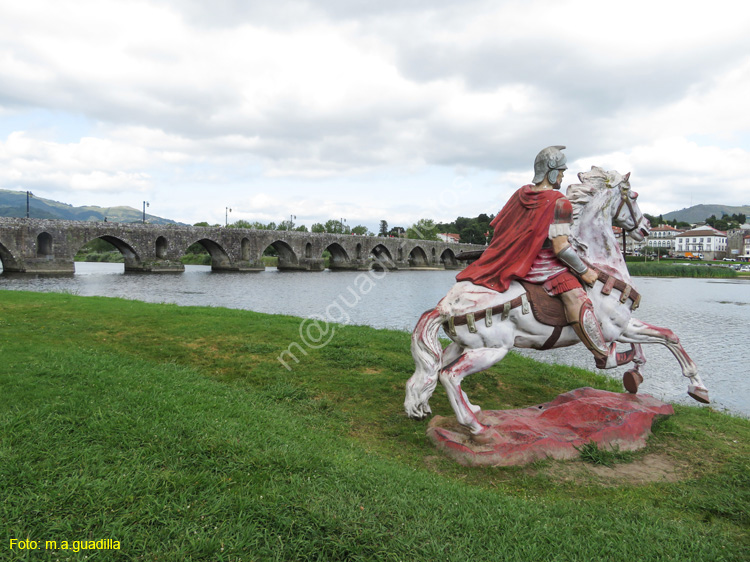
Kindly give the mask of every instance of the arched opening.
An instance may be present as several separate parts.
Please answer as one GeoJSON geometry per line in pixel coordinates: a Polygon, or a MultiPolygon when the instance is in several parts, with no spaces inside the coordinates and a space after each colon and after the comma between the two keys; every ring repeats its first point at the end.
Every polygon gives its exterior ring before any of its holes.
{"type": "Polygon", "coordinates": [[[157,258],[162,259],[167,259],[168,243],[165,237],[159,236],[155,243],[155,254],[157,258]]]}
{"type": "Polygon", "coordinates": [[[404,258],[403,255],[403,247],[399,247],[398,250],[398,261],[401,262],[402,262],[404,258]]]}
{"type": "MultiPolygon", "coordinates": [[[[325,249],[328,253],[328,263],[327,267],[331,270],[350,268],[351,266],[351,261],[345,249],[339,243],[333,243],[325,249]]],[[[326,256],[324,253],[324,259],[326,256]]]]}
{"type": "Polygon", "coordinates": [[[371,261],[370,266],[372,269],[381,270],[387,270],[395,268],[394,260],[389,250],[383,244],[379,244],[371,250],[369,257],[371,261]]]}
{"type": "Polygon", "coordinates": [[[263,251],[262,258],[263,262],[266,267],[275,267],[280,270],[289,269],[299,269],[299,260],[293,249],[285,241],[277,240],[272,243],[263,251]]]}
{"type": "Polygon", "coordinates": [[[435,263],[436,259],[436,248],[433,247],[431,251],[431,263],[435,263]]]}
{"type": "Polygon", "coordinates": [[[182,259],[183,263],[195,265],[211,265],[212,269],[217,271],[226,270],[232,270],[233,268],[231,260],[224,248],[210,239],[204,238],[192,243],[187,249],[185,254],[182,259]]]}
{"type": "Polygon", "coordinates": [[[74,258],[76,262],[94,262],[125,263],[124,267],[125,271],[134,270],[138,271],[141,270],[141,259],[130,245],[121,239],[111,236],[103,236],[89,240],[79,249],[74,258]]]}
{"type": "Polygon", "coordinates": [[[243,238],[241,242],[241,259],[244,261],[249,261],[251,258],[251,241],[247,238],[243,238]]]}
{"type": "Polygon", "coordinates": [[[308,258],[312,258],[312,254],[313,250],[312,245],[310,242],[308,242],[305,247],[305,257],[308,258]]]}
{"type": "Polygon", "coordinates": [[[362,244],[360,243],[358,243],[356,247],[356,258],[357,260],[361,260],[362,258],[362,244]]]}
{"type": "Polygon", "coordinates": [[[53,258],[53,239],[51,235],[46,232],[41,232],[37,237],[37,257],[44,257],[53,258]]]}
{"type": "Polygon", "coordinates": [[[417,246],[409,253],[409,266],[416,268],[421,267],[425,267],[429,266],[428,258],[424,250],[421,247],[417,246]]]}
{"type": "Polygon", "coordinates": [[[441,253],[440,261],[446,269],[456,269],[460,268],[460,265],[453,250],[447,249],[441,253]]]}
{"type": "Polygon", "coordinates": [[[15,272],[19,271],[19,265],[17,261],[13,256],[11,252],[4,246],[0,243],[0,272],[15,272]]]}

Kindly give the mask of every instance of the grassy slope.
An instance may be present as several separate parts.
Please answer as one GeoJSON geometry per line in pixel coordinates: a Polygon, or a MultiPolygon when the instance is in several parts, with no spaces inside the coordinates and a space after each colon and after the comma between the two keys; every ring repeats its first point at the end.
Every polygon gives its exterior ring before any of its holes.
{"type": "MultiPolygon", "coordinates": [[[[576,463],[539,463],[527,469],[466,469],[438,456],[424,438],[426,423],[410,421],[402,414],[403,386],[412,369],[407,333],[337,326],[330,344],[307,354],[287,372],[275,357],[292,342],[299,341],[300,319],[213,308],[190,308],[112,299],[12,292],[0,292],[0,428],[0,486],[4,491],[0,517],[5,523],[0,559],[7,555],[10,537],[53,541],[116,538],[123,548],[93,559],[203,560],[744,560],[750,556],[748,505],[750,501],[750,423],[702,408],[676,407],[677,415],[659,424],[644,453],[666,455],[683,467],[680,482],[605,486],[590,479],[568,481],[552,478],[557,467],[576,463]]],[[[614,389],[614,382],[579,369],[544,365],[514,355],[466,384],[471,399],[487,408],[520,407],[549,400],[560,392],[585,385],[614,389]]],[[[92,552],[41,551],[25,554],[14,551],[11,559],[81,559],[92,552]]],[[[452,415],[440,389],[431,402],[437,414],[452,415]]]]}

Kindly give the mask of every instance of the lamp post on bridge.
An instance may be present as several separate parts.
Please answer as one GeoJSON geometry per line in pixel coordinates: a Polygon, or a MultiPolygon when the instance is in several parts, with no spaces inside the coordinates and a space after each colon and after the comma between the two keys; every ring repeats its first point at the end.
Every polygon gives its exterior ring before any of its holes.
{"type": "Polygon", "coordinates": [[[34,195],[29,191],[27,189],[26,194],[26,219],[30,218],[30,198],[34,195]]]}
{"type": "Polygon", "coordinates": [[[232,209],[228,207],[225,207],[225,227],[229,226],[228,225],[228,213],[233,211],[232,210],[232,209]]]}
{"type": "Polygon", "coordinates": [[[145,223],[146,217],[145,211],[146,207],[150,207],[150,203],[146,201],[143,201],[143,206],[142,223],[146,224],[145,223]]]}
{"type": "Polygon", "coordinates": [[[343,235],[345,231],[344,224],[346,223],[346,219],[342,218],[341,217],[340,224],[341,228],[341,232],[343,235]]]}
{"type": "Polygon", "coordinates": [[[289,231],[293,230],[294,226],[294,220],[296,220],[296,215],[290,215],[289,231]]]}

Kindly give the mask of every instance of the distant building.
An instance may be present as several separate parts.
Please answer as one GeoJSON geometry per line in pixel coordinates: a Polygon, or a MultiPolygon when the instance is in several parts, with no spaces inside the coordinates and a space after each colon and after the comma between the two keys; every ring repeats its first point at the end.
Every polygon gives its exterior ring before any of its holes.
{"type": "Polygon", "coordinates": [[[746,237],[750,232],[750,225],[745,224],[736,229],[729,230],[727,233],[727,249],[728,257],[737,257],[745,255],[745,249],[746,237]]]}
{"type": "Polygon", "coordinates": [[[668,225],[663,225],[651,228],[647,243],[649,247],[653,247],[659,249],[668,249],[671,254],[675,249],[675,237],[685,231],[680,230],[668,225]]]}
{"type": "Polygon", "coordinates": [[[703,254],[704,260],[723,259],[727,254],[727,233],[718,230],[707,225],[698,229],[690,230],[675,236],[675,254],[684,256],[688,253],[697,254],[703,254]]]}
{"type": "MultiPolygon", "coordinates": [[[[625,250],[626,254],[630,255],[635,254],[639,254],[645,244],[645,240],[637,242],[632,239],[631,237],[626,235],[626,245],[625,250]]],[[[616,226],[612,226],[612,229],[620,249],[622,249],[623,233],[622,228],[616,226]]]]}
{"type": "Polygon", "coordinates": [[[441,241],[445,242],[460,243],[460,235],[453,233],[438,233],[437,236],[441,241]]]}

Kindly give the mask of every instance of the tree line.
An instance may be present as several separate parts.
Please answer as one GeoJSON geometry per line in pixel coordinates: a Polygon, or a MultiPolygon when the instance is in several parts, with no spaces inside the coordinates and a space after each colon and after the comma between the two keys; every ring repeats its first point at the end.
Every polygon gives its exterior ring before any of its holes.
{"type": "MultiPolygon", "coordinates": [[[[737,228],[746,223],[747,218],[745,214],[740,213],[729,215],[724,213],[721,218],[717,218],[715,214],[705,219],[705,223],[714,228],[721,231],[725,231],[737,228]]],[[[692,225],[686,221],[668,220],[664,220],[663,215],[655,216],[644,213],[644,215],[650,222],[652,226],[668,225],[680,229],[689,229],[692,225]]]]}

